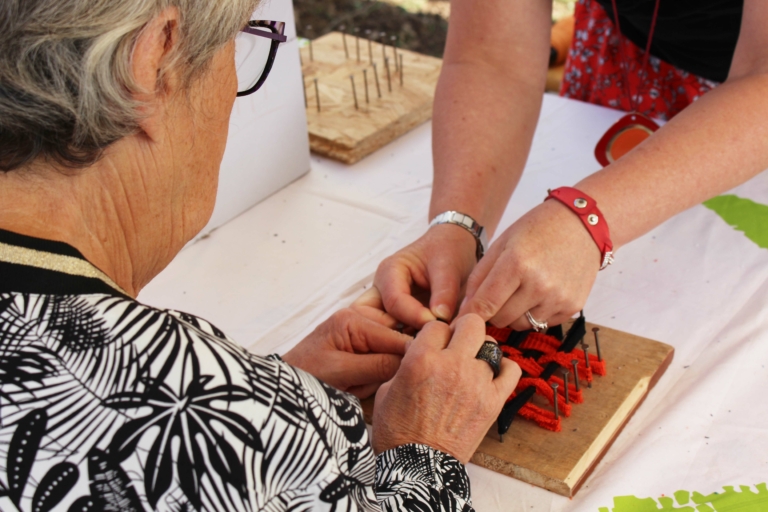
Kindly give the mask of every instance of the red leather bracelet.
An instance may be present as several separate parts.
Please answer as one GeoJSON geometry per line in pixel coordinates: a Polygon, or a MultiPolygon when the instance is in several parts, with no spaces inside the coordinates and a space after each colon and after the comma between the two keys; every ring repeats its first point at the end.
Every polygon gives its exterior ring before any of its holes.
{"type": "Polygon", "coordinates": [[[602,213],[598,208],[595,200],[577,189],[569,187],[561,187],[550,191],[545,201],[549,199],[556,199],[567,207],[578,216],[597,245],[601,255],[600,271],[604,269],[614,261],[613,254],[613,246],[610,236],[609,228],[602,213]]]}

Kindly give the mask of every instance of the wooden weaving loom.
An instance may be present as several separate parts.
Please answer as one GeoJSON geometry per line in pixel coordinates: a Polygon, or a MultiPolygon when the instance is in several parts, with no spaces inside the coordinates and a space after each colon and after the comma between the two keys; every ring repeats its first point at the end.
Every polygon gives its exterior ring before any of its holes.
{"type": "Polygon", "coordinates": [[[434,94],[442,63],[440,59],[397,48],[390,41],[380,42],[332,31],[300,49],[310,145],[312,151],[348,164],[352,164],[431,118],[434,94]]]}
{"type": "MultiPolygon", "coordinates": [[[[607,374],[592,379],[591,388],[581,379],[582,403],[574,404],[570,416],[560,418],[561,432],[553,432],[519,416],[515,418],[501,443],[495,424],[481,443],[470,462],[568,497],[573,496],[608,450],[618,435],[672,361],[674,352],[673,346],[603,327],[599,327],[600,348],[607,374]]],[[[537,393],[530,402],[537,408],[551,409],[550,403],[537,393]]],[[[372,418],[373,398],[363,402],[367,422],[372,418]]],[[[591,339],[593,324],[586,323],[587,340],[591,339]]],[[[578,345],[574,353],[582,349],[578,345]]],[[[594,345],[591,352],[594,358],[594,345]]]]}

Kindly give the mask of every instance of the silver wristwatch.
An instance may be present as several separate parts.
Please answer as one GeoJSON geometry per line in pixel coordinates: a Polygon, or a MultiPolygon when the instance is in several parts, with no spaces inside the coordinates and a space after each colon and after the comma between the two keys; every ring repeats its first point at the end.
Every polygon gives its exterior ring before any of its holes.
{"type": "Polygon", "coordinates": [[[454,224],[462,227],[471,233],[475,237],[477,246],[476,249],[476,256],[478,261],[482,258],[488,247],[488,242],[486,233],[484,228],[477,223],[473,218],[468,215],[455,211],[446,211],[436,216],[429,224],[430,227],[440,224],[454,224]]]}

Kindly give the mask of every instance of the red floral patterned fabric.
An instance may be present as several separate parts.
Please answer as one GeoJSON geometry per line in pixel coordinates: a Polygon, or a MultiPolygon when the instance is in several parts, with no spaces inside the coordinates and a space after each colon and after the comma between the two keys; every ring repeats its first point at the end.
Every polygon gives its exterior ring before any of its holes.
{"type": "Polygon", "coordinates": [[[635,96],[638,103],[638,111],[652,118],[668,120],[705,93],[717,86],[717,82],[705,79],[677,68],[651,55],[647,67],[647,80],[640,76],[644,51],[615,30],[613,21],[596,0],[578,0],[575,9],[575,32],[566,62],[563,82],[560,92],[562,96],[625,111],[631,111],[631,103],[624,83],[623,60],[619,42],[623,45],[631,94],[635,96]]]}

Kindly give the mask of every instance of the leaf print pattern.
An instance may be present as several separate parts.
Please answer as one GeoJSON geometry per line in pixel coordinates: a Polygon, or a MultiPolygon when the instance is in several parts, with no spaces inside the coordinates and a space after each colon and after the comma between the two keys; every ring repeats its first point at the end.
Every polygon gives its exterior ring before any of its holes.
{"type": "Polygon", "coordinates": [[[45,433],[47,416],[44,410],[33,410],[23,417],[16,427],[14,434],[10,442],[6,464],[8,479],[9,498],[18,506],[35,460],[40,443],[45,433]]]}
{"type": "Polygon", "coordinates": [[[62,500],[75,485],[79,477],[79,471],[75,465],[68,462],[64,462],[58,464],[49,470],[38,485],[32,500],[32,510],[36,512],[49,512],[62,500]]]}
{"type": "MultiPolygon", "coordinates": [[[[206,385],[212,380],[212,376],[201,376],[197,357],[190,344],[185,352],[184,372],[190,367],[191,375],[185,390],[178,394],[165,383],[148,383],[147,387],[149,391],[143,394],[128,392],[108,398],[106,402],[108,406],[118,409],[137,409],[148,405],[153,409],[151,414],[128,422],[117,432],[110,446],[110,450],[121,463],[134,452],[141,436],[153,427],[160,427],[159,435],[155,433],[145,469],[145,486],[150,504],[154,507],[159,499],[171,485],[172,445],[174,438],[180,441],[179,457],[180,482],[195,508],[200,507],[199,484],[205,460],[200,449],[199,439],[204,439],[207,459],[222,481],[233,486],[242,497],[246,496],[245,469],[237,453],[222,435],[216,433],[215,422],[219,423],[246,446],[255,451],[262,451],[260,436],[252,425],[239,415],[212,407],[211,402],[219,400],[228,403],[250,399],[250,393],[242,387],[227,385],[206,389],[206,385]]],[[[188,381],[182,373],[182,384],[188,381]]]]}
{"type": "Polygon", "coordinates": [[[467,476],[459,462],[426,446],[418,446],[420,456],[440,463],[412,465],[411,452],[390,451],[379,456],[378,468],[357,400],[282,362],[278,356],[260,357],[247,352],[210,324],[191,315],[147,307],[123,297],[104,295],[49,296],[13,292],[0,294],[0,509],[24,511],[147,511],[366,510],[396,510],[401,505],[420,510],[470,510],[467,476]],[[414,468],[407,475],[398,470],[404,463],[414,468]]]}

